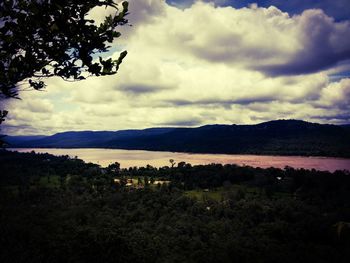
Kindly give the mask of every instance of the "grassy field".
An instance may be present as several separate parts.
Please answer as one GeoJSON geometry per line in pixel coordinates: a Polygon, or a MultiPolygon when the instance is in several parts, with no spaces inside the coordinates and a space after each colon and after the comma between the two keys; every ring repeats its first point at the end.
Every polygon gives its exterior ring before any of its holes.
{"type": "Polygon", "coordinates": [[[187,191],[185,193],[186,195],[192,198],[194,198],[200,201],[203,200],[211,199],[212,200],[218,201],[222,200],[222,196],[224,192],[221,190],[211,190],[208,192],[204,192],[204,190],[202,189],[195,189],[197,190],[193,190],[187,191]]]}
{"type": "Polygon", "coordinates": [[[186,195],[192,198],[195,198],[200,201],[208,200],[208,199],[216,201],[221,201],[227,199],[228,196],[232,196],[233,195],[239,198],[248,198],[253,197],[260,194],[262,190],[255,187],[251,187],[243,185],[232,185],[228,187],[221,187],[209,189],[198,189],[187,191],[185,191],[185,195],[186,195]]]}

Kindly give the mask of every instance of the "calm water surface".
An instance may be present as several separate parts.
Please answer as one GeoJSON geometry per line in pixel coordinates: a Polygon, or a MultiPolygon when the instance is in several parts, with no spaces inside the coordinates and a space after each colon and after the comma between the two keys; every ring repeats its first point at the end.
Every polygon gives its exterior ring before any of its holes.
{"type": "Polygon", "coordinates": [[[126,168],[134,166],[145,166],[149,164],[156,167],[161,167],[166,165],[170,165],[169,159],[173,159],[177,162],[184,161],[193,165],[198,164],[209,164],[214,163],[229,164],[246,165],[264,168],[270,167],[283,168],[287,166],[299,168],[322,170],[327,170],[332,172],[336,170],[350,170],[350,159],[337,158],[319,157],[284,156],[270,156],[248,155],[207,154],[194,154],[184,153],[162,152],[134,150],[104,149],[89,148],[75,149],[41,149],[24,148],[20,149],[9,149],[21,152],[27,152],[34,151],[38,153],[49,153],[55,155],[68,155],[72,157],[77,156],[84,161],[99,164],[104,167],[114,162],[118,161],[122,167],[126,168]]]}

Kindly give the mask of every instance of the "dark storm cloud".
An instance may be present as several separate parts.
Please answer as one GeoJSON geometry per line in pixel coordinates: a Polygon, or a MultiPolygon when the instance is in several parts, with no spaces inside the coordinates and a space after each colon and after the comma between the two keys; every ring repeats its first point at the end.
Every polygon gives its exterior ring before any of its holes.
{"type": "Polygon", "coordinates": [[[145,23],[151,21],[154,17],[159,15],[163,13],[164,11],[164,6],[163,6],[161,1],[142,1],[136,0],[138,4],[134,4],[133,1],[130,1],[130,7],[131,11],[129,15],[128,16],[129,21],[132,25],[136,25],[140,23],[145,23]]]}
{"type": "Polygon", "coordinates": [[[232,100],[232,104],[247,105],[254,103],[265,103],[274,101],[277,99],[273,96],[266,96],[266,97],[248,98],[244,98],[240,99],[232,100]]]}
{"type": "MultiPolygon", "coordinates": [[[[193,55],[209,62],[232,64],[263,72],[269,76],[285,76],[309,74],[329,69],[350,60],[350,21],[337,22],[320,9],[309,9],[304,11],[299,15],[291,17],[286,15],[276,8],[261,9],[251,8],[253,9],[232,12],[232,20],[225,20],[225,24],[232,23],[232,25],[221,29],[215,19],[211,25],[216,25],[205,31],[193,32],[194,37],[190,41],[184,42],[183,47],[193,55]],[[260,19],[260,25],[256,24],[256,19],[260,19]]],[[[205,10],[203,6],[197,6],[192,9],[205,10]]],[[[229,10],[216,9],[223,14],[229,10]]]]}
{"type": "Polygon", "coordinates": [[[143,94],[152,93],[158,92],[165,89],[164,87],[159,87],[155,85],[134,84],[127,84],[125,85],[121,85],[123,86],[116,88],[119,90],[126,93],[130,93],[135,95],[139,95],[143,94]]]}
{"type": "Polygon", "coordinates": [[[350,30],[350,24],[345,22],[339,23],[335,23],[331,18],[327,16],[320,10],[309,10],[304,12],[299,21],[301,29],[300,39],[303,46],[302,50],[297,52],[283,64],[259,66],[255,68],[264,72],[271,76],[284,75],[293,75],[314,73],[323,70],[328,69],[340,63],[350,59],[350,42],[349,38],[350,30]]]}
{"type": "Polygon", "coordinates": [[[30,125],[9,125],[5,123],[1,125],[1,129],[0,134],[3,133],[1,134],[11,135],[15,133],[19,133],[23,135],[38,134],[39,134],[38,130],[32,126],[30,125]]]}
{"type": "Polygon", "coordinates": [[[223,100],[219,99],[215,99],[193,100],[167,100],[166,102],[172,105],[177,106],[189,106],[193,105],[208,106],[208,105],[215,106],[221,106],[225,108],[229,107],[232,105],[247,105],[255,103],[263,103],[272,102],[276,100],[277,99],[273,96],[267,96],[263,97],[258,97],[254,98],[254,97],[249,98],[233,99],[223,100]]]}
{"type": "Polygon", "coordinates": [[[346,114],[340,113],[342,114],[324,115],[320,115],[312,116],[313,119],[328,121],[331,121],[332,123],[345,124],[350,124],[350,114],[346,114]]]}
{"type": "Polygon", "coordinates": [[[189,100],[186,100],[179,99],[175,100],[168,100],[165,102],[175,106],[187,106],[193,104],[194,104],[194,102],[189,100]]]}
{"type": "Polygon", "coordinates": [[[300,0],[287,1],[283,0],[266,0],[262,1],[256,1],[259,5],[264,6],[274,5],[282,10],[287,12],[291,14],[298,14],[302,12],[307,9],[313,9],[317,8],[321,9],[328,15],[333,17],[337,20],[346,20],[350,19],[350,7],[349,0],[314,0],[310,1],[300,0]]]}
{"type": "Polygon", "coordinates": [[[313,118],[328,120],[336,119],[341,120],[350,120],[350,114],[338,114],[340,115],[335,115],[325,116],[321,115],[323,116],[313,116],[313,118]]]}
{"type": "MultiPolygon", "coordinates": [[[[241,8],[246,6],[251,3],[257,3],[259,6],[264,7],[275,6],[285,12],[287,12],[292,15],[301,13],[307,9],[321,9],[328,15],[333,17],[337,20],[350,20],[350,7],[349,0],[314,0],[310,1],[306,0],[266,0],[257,0],[253,1],[239,0],[213,1],[208,0],[205,2],[214,2],[219,5],[226,6],[232,6],[236,8],[241,8]]],[[[193,4],[196,0],[167,0],[168,3],[182,7],[187,7],[193,4]]]]}
{"type": "Polygon", "coordinates": [[[286,76],[306,74],[315,73],[320,71],[325,70],[337,65],[336,64],[346,59],[350,58],[350,53],[339,54],[335,54],[329,53],[329,48],[324,45],[322,53],[322,47],[318,48],[319,52],[313,52],[308,50],[295,55],[292,60],[285,64],[281,64],[255,67],[255,69],[263,72],[270,76],[286,76]]]}
{"type": "Polygon", "coordinates": [[[216,37],[209,40],[203,46],[199,45],[195,45],[190,47],[190,51],[196,56],[200,58],[204,59],[210,62],[219,62],[230,63],[239,61],[244,64],[248,62],[249,63],[253,63],[258,60],[266,60],[276,55],[276,51],[272,49],[262,48],[260,49],[255,46],[249,46],[244,43],[245,36],[240,33],[233,33],[231,31],[229,35],[214,36],[216,37]]]}
{"type": "Polygon", "coordinates": [[[332,103],[334,104],[323,104],[325,103],[321,101],[317,101],[309,104],[311,105],[315,108],[320,109],[327,111],[338,110],[344,112],[350,112],[350,107],[349,103],[350,99],[345,97],[342,101],[337,101],[332,103]]]}
{"type": "Polygon", "coordinates": [[[190,118],[178,120],[170,120],[166,122],[158,123],[158,125],[173,126],[187,126],[189,127],[201,125],[203,122],[204,121],[200,118],[196,117],[191,118],[190,116],[190,118]]]}

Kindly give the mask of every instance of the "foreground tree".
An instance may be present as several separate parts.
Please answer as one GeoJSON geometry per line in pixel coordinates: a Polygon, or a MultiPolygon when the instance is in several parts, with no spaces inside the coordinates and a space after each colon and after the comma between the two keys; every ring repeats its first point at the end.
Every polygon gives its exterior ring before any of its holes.
{"type": "MultiPolygon", "coordinates": [[[[0,110],[0,126],[2,122],[5,121],[5,117],[7,116],[8,112],[4,110],[0,110]]],[[[5,136],[0,134],[0,150],[3,146],[4,147],[5,144],[3,140],[2,140],[5,136]]],[[[0,131],[1,133],[1,129],[0,131]]]]}
{"type": "Polygon", "coordinates": [[[110,164],[107,168],[108,173],[112,174],[114,176],[118,176],[120,173],[120,164],[119,162],[115,162],[112,164],[110,164]]]}
{"type": "Polygon", "coordinates": [[[99,76],[115,74],[127,53],[126,51],[122,52],[117,60],[100,58],[97,60],[94,54],[108,51],[108,43],[112,43],[114,39],[119,37],[120,33],[116,31],[116,27],[127,24],[128,2],[123,2],[120,7],[112,0],[5,0],[0,2],[0,98],[18,98],[19,86],[25,85],[24,80],[28,80],[29,88],[39,90],[45,88],[44,77],[58,76],[65,80],[73,81],[82,80],[89,76],[99,76]],[[97,7],[115,8],[116,13],[106,17],[103,23],[96,25],[94,20],[88,18],[89,11],[97,7]]]}

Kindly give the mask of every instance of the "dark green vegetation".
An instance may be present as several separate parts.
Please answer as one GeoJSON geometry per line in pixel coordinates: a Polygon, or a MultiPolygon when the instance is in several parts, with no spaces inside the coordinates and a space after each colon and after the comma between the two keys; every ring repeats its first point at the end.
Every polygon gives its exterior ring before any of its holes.
{"type": "Polygon", "coordinates": [[[0,5],[0,19],[1,23],[0,34],[0,97],[11,98],[18,97],[18,86],[20,82],[29,78],[29,86],[36,90],[41,90],[46,86],[42,78],[54,76],[58,76],[66,80],[82,80],[89,76],[111,75],[116,73],[123,59],[126,55],[126,51],[122,52],[118,60],[106,59],[94,60],[94,54],[108,51],[109,45],[115,39],[119,37],[120,33],[115,31],[116,27],[124,25],[128,22],[125,17],[128,12],[128,3],[124,2],[119,6],[112,0],[1,0],[0,5]],[[97,25],[87,16],[94,7],[108,7],[116,10],[114,15],[107,16],[102,24],[97,25]]]}
{"type": "Polygon", "coordinates": [[[87,164],[78,159],[65,156],[57,157],[47,154],[21,153],[2,151],[0,155],[0,251],[0,262],[277,262],[348,262],[350,254],[350,206],[350,173],[343,170],[332,173],[312,170],[278,169],[265,169],[227,165],[192,166],[183,162],[171,167],[156,168],[152,167],[121,169],[117,163],[103,169],[93,164],[87,164]],[[127,178],[140,178],[141,187],[127,186],[127,178]],[[168,180],[170,184],[158,185],[152,184],[156,180],[168,180]],[[115,183],[114,179],[119,179],[119,183],[115,183]]]}
{"type": "MultiPolygon", "coordinates": [[[[5,117],[7,116],[8,112],[9,111],[1,110],[0,111],[0,126],[4,120],[5,122],[5,117]]],[[[3,148],[5,143],[2,139],[6,136],[0,134],[0,148],[3,148]]]]}
{"type": "Polygon", "coordinates": [[[107,148],[130,149],[206,153],[252,154],[269,155],[288,155],[323,156],[350,157],[350,129],[346,126],[324,125],[294,120],[277,120],[254,125],[209,125],[197,128],[157,128],[142,130],[129,130],[113,132],[104,131],[100,132],[87,131],[83,132],[70,132],[60,133],[43,138],[29,140],[25,137],[8,137],[8,142],[12,147],[73,148],[107,148]]]}
{"type": "MultiPolygon", "coordinates": [[[[0,0],[0,126],[8,113],[3,107],[2,100],[10,98],[19,98],[19,92],[25,90],[42,90],[45,86],[44,78],[56,76],[68,81],[79,81],[91,76],[100,76],[116,74],[120,65],[127,54],[126,50],[122,52],[117,60],[109,58],[96,60],[96,55],[108,51],[112,42],[121,35],[116,28],[127,24],[128,2],[124,1],[119,5],[112,0],[0,0]],[[89,18],[89,12],[95,8],[111,8],[115,10],[115,14],[105,17],[103,22],[98,25],[95,21],[89,18]]],[[[4,142],[0,133],[0,147],[3,147],[4,142]]]]}

